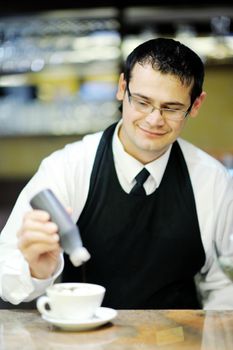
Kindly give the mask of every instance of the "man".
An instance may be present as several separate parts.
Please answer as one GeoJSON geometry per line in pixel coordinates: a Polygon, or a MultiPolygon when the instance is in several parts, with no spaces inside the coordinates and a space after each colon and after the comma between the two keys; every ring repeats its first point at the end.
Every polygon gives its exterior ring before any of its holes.
{"type": "Polygon", "coordinates": [[[219,249],[225,249],[233,226],[233,182],[226,170],[219,162],[189,143],[178,138],[189,118],[195,118],[207,94],[202,91],[204,72],[202,60],[191,50],[175,40],[158,38],[144,43],[136,48],[127,58],[125,69],[119,80],[117,98],[122,104],[122,118],[117,125],[110,126],[105,132],[86,136],[82,141],[68,145],[62,150],[56,152],[43,161],[38,171],[21,193],[1,236],[0,261],[0,291],[3,298],[15,304],[36,298],[62,273],[62,281],[85,281],[104,285],[106,289],[104,305],[117,308],[152,309],[233,308],[233,286],[219,269],[214,259],[212,245],[216,233],[219,249]],[[28,203],[31,197],[42,188],[51,188],[66,207],[72,207],[71,217],[79,225],[84,245],[91,254],[91,259],[81,268],[73,268],[65,256],[65,265],[60,249],[57,225],[49,220],[48,213],[31,209],[28,203]],[[135,190],[136,176],[144,167],[145,182],[135,190]]]}

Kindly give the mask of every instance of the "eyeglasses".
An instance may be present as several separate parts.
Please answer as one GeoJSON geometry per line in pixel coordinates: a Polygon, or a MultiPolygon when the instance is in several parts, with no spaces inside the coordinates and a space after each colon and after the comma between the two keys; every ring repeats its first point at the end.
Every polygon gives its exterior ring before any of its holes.
{"type": "Polygon", "coordinates": [[[186,118],[189,112],[190,112],[191,106],[186,111],[178,109],[164,108],[160,108],[156,107],[142,99],[142,98],[132,95],[129,89],[129,86],[127,86],[127,90],[129,102],[135,109],[137,111],[148,115],[152,113],[155,110],[159,110],[161,115],[164,119],[166,119],[174,121],[180,121],[186,118]]]}

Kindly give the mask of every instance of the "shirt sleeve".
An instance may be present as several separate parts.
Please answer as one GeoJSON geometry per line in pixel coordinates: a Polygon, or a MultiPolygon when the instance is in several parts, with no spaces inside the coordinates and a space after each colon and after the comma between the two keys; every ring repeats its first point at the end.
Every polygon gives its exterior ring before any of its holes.
{"type": "Polygon", "coordinates": [[[58,184],[56,180],[52,185],[51,175],[49,176],[48,174],[50,166],[45,166],[43,165],[23,190],[20,195],[0,236],[0,295],[3,300],[11,302],[13,304],[18,304],[24,301],[30,301],[34,299],[38,296],[44,293],[45,289],[54,282],[54,281],[62,271],[63,267],[63,258],[61,254],[59,266],[55,274],[51,278],[44,280],[35,279],[31,277],[29,267],[27,262],[20,251],[17,246],[17,233],[21,225],[24,214],[30,209],[29,202],[30,198],[37,192],[43,188],[49,187],[57,191],[58,184]]]}
{"type": "Polygon", "coordinates": [[[10,256],[6,259],[1,272],[1,296],[4,301],[8,301],[13,304],[16,305],[24,301],[25,302],[30,301],[36,298],[40,295],[44,293],[45,289],[55,281],[62,271],[64,262],[62,255],[61,256],[59,265],[55,274],[50,278],[44,280],[33,278],[31,277],[28,264],[19,250],[14,250],[10,256]]]}
{"type": "Polygon", "coordinates": [[[233,178],[231,177],[228,182],[225,190],[222,189],[222,196],[218,195],[218,198],[215,199],[214,205],[216,209],[215,214],[215,220],[212,216],[214,223],[213,228],[214,234],[209,236],[209,245],[206,252],[207,256],[207,260],[200,276],[199,285],[200,290],[203,300],[203,308],[207,310],[216,309],[222,310],[233,309],[233,283],[223,272],[220,268],[213,248],[214,240],[221,254],[231,254],[233,259],[233,244],[229,238],[233,233],[233,178]]]}
{"type": "Polygon", "coordinates": [[[3,300],[11,302],[13,304],[18,304],[24,301],[30,301],[43,293],[48,285],[52,284],[61,272],[63,268],[63,258],[61,255],[59,266],[55,274],[50,278],[46,280],[39,280],[31,277],[29,267],[27,262],[20,251],[17,246],[17,233],[21,226],[24,214],[31,209],[29,202],[33,195],[44,188],[49,188],[53,190],[65,206],[70,206],[69,201],[69,196],[66,184],[65,177],[64,151],[62,150],[45,159],[42,163],[39,169],[22,191],[18,198],[7,222],[0,236],[0,295],[3,300]]]}
{"type": "Polygon", "coordinates": [[[16,304],[26,301],[30,301],[34,299],[45,292],[46,287],[53,283],[62,272],[64,263],[63,255],[61,253],[59,265],[57,270],[51,278],[44,280],[35,279],[31,277],[29,267],[27,262],[20,251],[17,247],[17,233],[21,226],[24,214],[31,208],[29,202],[32,197],[42,189],[49,188],[54,192],[65,207],[71,207],[73,211],[72,216],[73,221],[76,222],[85,204],[89,188],[89,181],[96,150],[101,134],[101,133],[86,136],[84,141],[79,141],[66,145],[64,149],[56,151],[43,160],[37,172],[23,189],[18,198],[7,222],[0,236],[0,295],[3,300],[16,304]]]}

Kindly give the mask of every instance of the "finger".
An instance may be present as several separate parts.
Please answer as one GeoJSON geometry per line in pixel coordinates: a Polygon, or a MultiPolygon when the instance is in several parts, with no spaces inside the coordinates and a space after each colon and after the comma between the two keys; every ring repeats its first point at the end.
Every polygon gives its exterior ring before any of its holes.
{"type": "Polygon", "coordinates": [[[73,213],[73,209],[71,207],[67,207],[66,210],[68,213],[69,214],[71,215],[73,213]]]}
{"type": "Polygon", "coordinates": [[[59,242],[59,236],[57,233],[49,234],[49,235],[43,232],[37,231],[26,231],[21,235],[19,236],[18,241],[18,248],[21,250],[27,249],[29,247],[35,244],[44,244],[51,245],[59,242]]]}
{"type": "Polygon", "coordinates": [[[24,223],[22,227],[22,231],[31,231],[29,230],[36,231],[40,231],[48,234],[58,232],[58,226],[54,223],[50,221],[44,222],[39,221],[35,220],[27,219],[24,223]]]}
{"type": "Polygon", "coordinates": [[[58,257],[60,253],[61,249],[59,245],[57,244],[50,244],[38,243],[40,244],[35,244],[28,249],[25,249],[23,254],[26,260],[30,263],[39,259],[43,257],[43,255],[47,254],[51,254],[55,257],[58,257]]]}
{"type": "Polygon", "coordinates": [[[17,236],[18,238],[25,235],[25,232],[39,232],[43,233],[47,235],[50,235],[58,232],[58,228],[56,224],[52,222],[48,222],[42,223],[40,221],[30,220],[32,219],[27,219],[23,224],[23,225],[19,231],[17,232],[17,236]]]}
{"type": "Polygon", "coordinates": [[[47,212],[43,210],[39,210],[35,209],[36,210],[31,210],[25,213],[23,220],[23,221],[27,221],[29,219],[34,220],[38,220],[42,222],[46,222],[50,220],[50,214],[47,212]]]}

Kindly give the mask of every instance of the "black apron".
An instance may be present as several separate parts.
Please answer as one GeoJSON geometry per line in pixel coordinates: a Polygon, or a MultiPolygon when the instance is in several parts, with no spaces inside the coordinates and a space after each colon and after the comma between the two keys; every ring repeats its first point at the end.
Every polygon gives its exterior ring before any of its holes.
{"type": "Polygon", "coordinates": [[[81,281],[100,284],[106,287],[106,294],[102,305],[119,309],[193,309],[200,308],[194,281],[194,276],[201,268],[205,261],[205,254],[201,238],[193,192],[187,167],[181,150],[177,141],[173,144],[167,166],[159,188],[149,196],[137,196],[124,192],[118,180],[113,160],[112,145],[112,138],[115,128],[115,124],[105,130],[98,147],[91,176],[89,192],[85,206],[77,223],[79,227],[84,245],[91,254],[91,258],[84,266],[77,268],[73,267],[66,255],[62,282],[81,281]]]}

